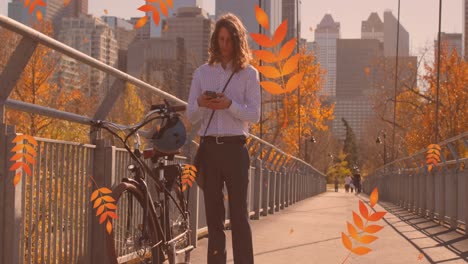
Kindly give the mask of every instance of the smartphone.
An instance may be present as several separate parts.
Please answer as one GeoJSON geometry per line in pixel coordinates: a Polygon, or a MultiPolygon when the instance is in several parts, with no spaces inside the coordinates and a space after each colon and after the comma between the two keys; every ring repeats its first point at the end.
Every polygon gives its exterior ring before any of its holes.
{"type": "Polygon", "coordinates": [[[209,97],[213,99],[216,98],[217,98],[217,93],[213,91],[206,91],[205,90],[204,95],[209,97]]]}

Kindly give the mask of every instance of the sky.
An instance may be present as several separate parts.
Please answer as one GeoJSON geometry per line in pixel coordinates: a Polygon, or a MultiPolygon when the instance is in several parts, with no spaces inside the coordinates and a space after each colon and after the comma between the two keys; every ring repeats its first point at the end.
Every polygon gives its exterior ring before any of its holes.
{"type": "MultiPolygon", "coordinates": [[[[302,6],[301,16],[302,24],[302,36],[310,41],[314,40],[313,32],[309,31],[311,26],[313,30],[326,13],[330,13],[336,21],[341,23],[341,38],[360,38],[361,21],[366,20],[371,12],[377,12],[383,20],[383,12],[388,9],[393,11],[393,14],[397,17],[398,0],[328,0],[324,1],[310,0],[302,0],[302,6]]],[[[433,41],[437,36],[438,26],[438,16],[439,0],[401,0],[401,6],[400,19],[402,24],[410,34],[410,45],[412,54],[417,56],[419,50],[424,47],[432,47],[433,41]]],[[[119,17],[128,18],[134,16],[140,16],[141,12],[136,9],[145,2],[142,0],[89,0],[89,12],[97,16],[104,15],[104,9],[108,9],[108,15],[114,15],[119,17]]],[[[442,10],[442,31],[449,33],[462,33],[462,0],[444,0],[442,10]]],[[[215,0],[203,0],[203,7],[212,15],[215,9],[215,0]]],[[[0,14],[7,15],[7,3],[12,0],[0,0],[0,14]]],[[[257,1],[253,0],[252,8],[257,1]]]]}

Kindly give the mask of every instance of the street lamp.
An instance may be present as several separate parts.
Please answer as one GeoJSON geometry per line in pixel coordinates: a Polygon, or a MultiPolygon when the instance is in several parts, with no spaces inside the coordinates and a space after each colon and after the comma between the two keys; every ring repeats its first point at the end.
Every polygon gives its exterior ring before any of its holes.
{"type": "Polygon", "coordinates": [[[311,136],[310,140],[305,140],[305,153],[304,158],[305,156],[305,161],[308,162],[308,142],[310,141],[311,143],[315,143],[317,142],[314,136],[311,136]]]}
{"type": "Polygon", "coordinates": [[[380,130],[377,137],[376,142],[378,144],[383,144],[384,150],[383,148],[384,154],[383,152],[383,157],[384,167],[386,164],[386,155],[387,157],[386,150],[386,134],[385,130],[380,130]],[[383,141],[380,136],[381,134],[383,137],[383,141]]]}

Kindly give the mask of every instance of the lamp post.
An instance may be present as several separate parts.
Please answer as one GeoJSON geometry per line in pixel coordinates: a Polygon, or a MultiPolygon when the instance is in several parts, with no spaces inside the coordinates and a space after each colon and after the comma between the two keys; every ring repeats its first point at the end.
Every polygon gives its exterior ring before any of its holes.
{"type": "Polygon", "coordinates": [[[306,162],[308,162],[308,142],[310,141],[311,143],[315,143],[317,142],[314,136],[311,136],[310,140],[307,140],[306,138],[305,143],[305,153],[304,157],[306,162]]]}
{"type": "Polygon", "coordinates": [[[376,140],[377,145],[378,144],[383,144],[384,150],[383,148],[384,154],[383,152],[383,157],[384,167],[386,164],[386,155],[387,157],[386,150],[386,134],[385,130],[380,130],[376,140]],[[383,141],[380,136],[381,134],[383,137],[383,141]]]}

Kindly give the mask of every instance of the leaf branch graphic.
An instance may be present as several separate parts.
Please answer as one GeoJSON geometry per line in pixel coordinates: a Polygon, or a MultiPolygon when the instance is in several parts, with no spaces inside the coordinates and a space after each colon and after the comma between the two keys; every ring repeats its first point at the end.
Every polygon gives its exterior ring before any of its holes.
{"type": "MultiPolygon", "coordinates": [[[[259,83],[266,91],[274,95],[286,94],[291,92],[298,88],[304,76],[304,72],[299,72],[292,76],[289,75],[298,70],[298,66],[301,55],[297,54],[290,57],[297,43],[297,38],[293,38],[284,44],[279,50],[279,52],[274,52],[267,50],[254,50],[253,53],[257,59],[267,64],[264,66],[258,66],[257,69],[261,74],[272,81],[263,81],[259,83]]],[[[250,35],[255,42],[261,47],[268,48],[273,48],[277,46],[285,39],[288,26],[288,20],[286,19],[278,27],[271,38],[265,34],[257,33],[250,33],[250,35]]],[[[256,18],[258,22],[265,30],[269,31],[269,21],[268,14],[256,4],[255,9],[256,18]]]]}
{"type": "Polygon", "coordinates": [[[184,169],[182,175],[182,182],[181,180],[182,188],[182,192],[183,192],[187,189],[187,185],[190,185],[188,186],[192,187],[194,180],[195,182],[196,174],[197,170],[195,166],[187,164],[187,165],[184,166],[184,169]]]}
{"type": "MultiPolygon", "coordinates": [[[[155,25],[158,26],[160,22],[160,15],[159,11],[156,7],[156,6],[150,4],[146,4],[139,7],[138,10],[147,13],[151,13],[151,16],[155,25]]],[[[173,0],[146,0],[147,3],[157,3],[159,4],[159,8],[164,16],[167,17],[169,16],[169,8],[173,8],[173,0]]],[[[137,29],[143,27],[147,22],[150,16],[146,15],[138,20],[134,28],[137,29]]]]}
{"type": "MultiPolygon", "coordinates": [[[[29,7],[28,13],[31,15],[34,11],[37,6],[41,6],[45,8],[46,4],[43,0],[24,0],[24,7],[28,8],[29,7]]],[[[41,11],[39,10],[38,9],[35,13],[36,16],[39,21],[42,21],[43,19],[43,15],[41,11]]]]}
{"type": "Polygon", "coordinates": [[[30,177],[32,173],[32,169],[36,162],[35,157],[36,159],[37,153],[36,148],[38,144],[34,137],[27,135],[19,135],[14,138],[12,142],[17,144],[12,148],[11,152],[15,153],[10,160],[16,162],[8,169],[11,171],[16,171],[15,178],[14,176],[13,183],[15,187],[21,179],[22,173],[23,170],[30,177]]]}
{"type": "MultiPolygon", "coordinates": [[[[380,220],[385,216],[386,212],[376,212],[372,214],[369,214],[369,210],[361,199],[359,202],[359,211],[360,215],[353,211],[353,219],[354,225],[348,222],[347,221],[347,225],[348,235],[342,232],[342,242],[345,248],[351,252],[347,256],[342,263],[345,263],[349,256],[353,253],[357,255],[363,255],[367,254],[373,250],[369,248],[364,246],[357,245],[359,246],[354,247],[351,238],[355,240],[358,244],[362,244],[366,245],[371,243],[378,239],[378,237],[370,234],[374,234],[383,229],[383,226],[377,225],[368,225],[369,222],[376,222],[380,220]],[[367,221],[364,223],[363,218],[367,221]]],[[[370,195],[370,205],[372,209],[378,203],[378,190],[376,187],[370,195]]]]}
{"type": "Polygon", "coordinates": [[[441,161],[440,156],[441,147],[439,145],[435,144],[430,144],[427,148],[426,163],[428,166],[428,171],[431,172],[434,167],[441,161]]]}
{"type": "Polygon", "coordinates": [[[112,224],[111,219],[117,219],[118,217],[116,213],[117,207],[115,204],[115,199],[111,196],[112,192],[111,190],[105,187],[99,189],[96,183],[92,177],[90,177],[95,186],[96,186],[96,190],[91,194],[90,202],[94,202],[93,209],[96,209],[96,216],[99,217],[100,215],[99,222],[101,224],[107,220],[106,227],[107,234],[111,234],[112,230],[112,224]]]}

